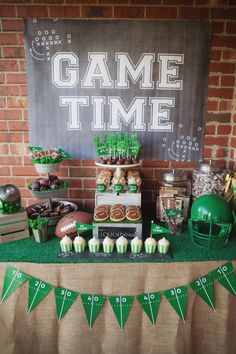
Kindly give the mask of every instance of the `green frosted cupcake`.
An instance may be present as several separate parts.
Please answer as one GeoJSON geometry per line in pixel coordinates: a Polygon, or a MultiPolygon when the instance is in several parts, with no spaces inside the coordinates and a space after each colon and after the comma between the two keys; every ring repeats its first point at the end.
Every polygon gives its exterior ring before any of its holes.
{"type": "Polygon", "coordinates": [[[85,248],[85,242],[84,238],[78,235],[79,236],[75,237],[73,244],[74,244],[74,248],[76,252],[80,253],[84,252],[85,248]]]}
{"type": "Polygon", "coordinates": [[[140,253],[142,249],[142,240],[136,236],[136,237],[132,239],[131,244],[131,249],[132,253],[140,253]]]}
{"type": "Polygon", "coordinates": [[[112,253],[114,249],[114,242],[111,238],[107,236],[103,241],[103,252],[106,253],[112,253]]]}
{"type": "Polygon", "coordinates": [[[72,240],[67,236],[68,235],[64,236],[60,242],[61,250],[64,252],[70,252],[72,249],[72,240]]]}
{"type": "Polygon", "coordinates": [[[151,237],[150,237],[146,239],[145,242],[145,252],[147,253],[151,253],[149,254],[155,253],[156,249],[157,243],[155,239],[151,237]]]}
{"type": "Polygon", "coordinates": [[[99,252],[100,244],[99,240],[95,238],[91,238],[93,239],[90,239],[88,243],[89,249],[90,252],[93,253],[99,252]]]}
{"type": "Polygon", "coordinates": [[[162,239],[158,241],[158,252],[164,254],[166,254],[168,252],[169,248],[169,246],[170,242],[166,239],[163,237],[162,239]]]}
{"type": "Polygon", "coordinates": [[[122,236],[118,238],[116,242],[116,249],[118,253],[125,253],[127,250],[128,241],[127,240],[125,237],[122,236]]]}

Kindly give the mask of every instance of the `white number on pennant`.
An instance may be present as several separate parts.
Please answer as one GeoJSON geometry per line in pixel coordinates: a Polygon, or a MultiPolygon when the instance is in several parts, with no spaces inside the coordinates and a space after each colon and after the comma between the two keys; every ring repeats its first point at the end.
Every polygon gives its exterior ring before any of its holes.
{"type": "Polygon", "coordinates": [[[181,292],[181,289],[179,288],[174,289],[176,290],[176,293],[175,292],[174,290],[171,290],[171,295],[173,296],[177,293],[178,294],[182,293],[181,292]]]}
{"type": "Polygon", "coordinates": [[[94,298],[94,301],[98,301],[98,297],[96,295],[94,298]]]}
{"type": "Polygon", "coordinates": [[[17,271],[15,270],[13,270],[13,274],[15,275],[17,272],[17,276],[19,278],[21,278],[22,274],[23,273],[18,272],[18,274],[17,271]]]}
{"type": "Polygon", "coordinates": [[[71,296],[71,292],[69,290],[67,293],[67,296],[71,296]]]}
{"type": "Polygon", "coordinates": [[[221,269],[216,270],[221,274],[222,273],[222,269],[224,273],[225,272],[227,271],[227,267],[226,266],[222,266],[221,269]]]}

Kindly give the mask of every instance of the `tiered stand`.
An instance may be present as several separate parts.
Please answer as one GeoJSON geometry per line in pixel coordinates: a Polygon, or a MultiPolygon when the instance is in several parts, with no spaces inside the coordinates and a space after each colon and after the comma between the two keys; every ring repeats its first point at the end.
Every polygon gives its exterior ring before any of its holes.
{"type": "MultiPolygon", "coordinates": [[[[93,221],[93,225],[97,227],[93,231],[93,236],[99,239],[103,239],[107,236],[116,239],[120,236],[126,236],[129,242],[133,237],[137,236],[142,239],[142,220],[136,221],[138,222],[133,222],[126,220],[119,222],[113,222],[108,220],[103,222],[99,222],[93,221]]],[[[112,190],[105,192],[100,192],[96,191],[95,198],[95,206],[106,204],[111,206],[115,204],[121,204],[125,206],[132,205],[136,206],[141,207],[141,192],[132,193],[127,190],[120,193],[117,193],[112,190]]],[[[131,169],[139,167],[143,164],[141,160],[139,163],[126,165],[108,165],[100,163],[95,160],[95,165],[104,169],[111,169],[116,170],[116,176],[119,177],[122,169],[131,169]]]]}

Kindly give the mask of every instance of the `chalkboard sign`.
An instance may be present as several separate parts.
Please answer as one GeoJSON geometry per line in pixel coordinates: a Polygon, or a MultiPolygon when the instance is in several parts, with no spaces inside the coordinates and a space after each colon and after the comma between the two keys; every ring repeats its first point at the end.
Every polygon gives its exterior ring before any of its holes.
{"type": "Polygon", "coordinates": [[[76,157],[82,159],[94,159],[96,155],[92,142],[93,134],[104,134],[104,132],[122,132],[137,133],[142,143],[142,157],[146,159],[161,160],[198,161],[202,159],[204,117],[206,100],[210,39],[210,24],[206,22],[175,21],[79,20],[35,20],[25,20],[25,42],[27,65],[30,144],[45,147],[52,146],[56,147],[60,146],[76,157]]]}
{"type": "Polygon", "coordinates": [[[115,240],[122,236],[127,238],[127,240],[131,240],[135,237],[137,233],[136,231],[136,227],[128,227],[130,228],[124,227],[114,227],[98,226],[98,237],[101,241],[102,240],[107,237],[109,237],[115,240]]]}

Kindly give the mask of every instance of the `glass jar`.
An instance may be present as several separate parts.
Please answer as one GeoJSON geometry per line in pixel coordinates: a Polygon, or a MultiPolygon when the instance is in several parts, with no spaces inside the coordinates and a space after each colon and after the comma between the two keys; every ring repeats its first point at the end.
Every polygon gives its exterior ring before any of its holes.
{"type": "Polygon", "coordinates": [[[204,194],[213,194],[224,195],[224,185],[226,174],[226,170],[221,166],[210,163],[200,163],[198,168],[193,171],[193,179],[192,194],[195,199],[204,194]]]}

